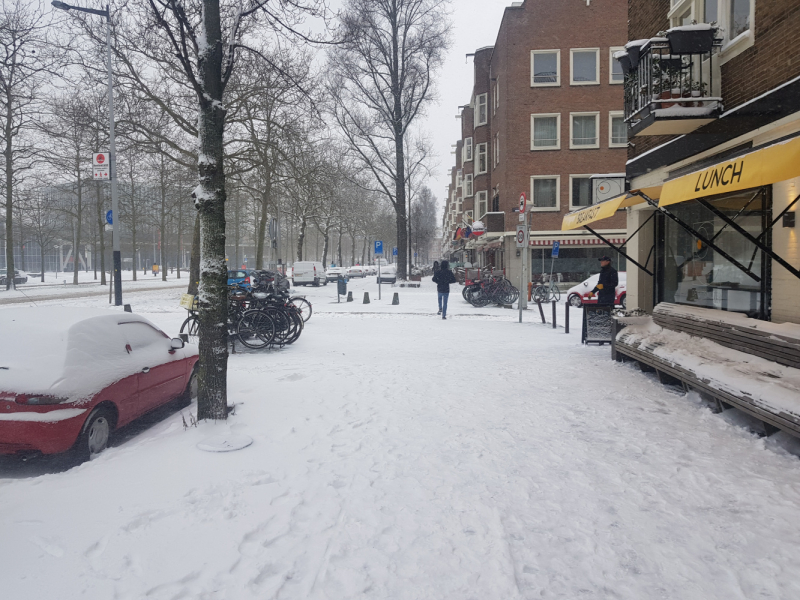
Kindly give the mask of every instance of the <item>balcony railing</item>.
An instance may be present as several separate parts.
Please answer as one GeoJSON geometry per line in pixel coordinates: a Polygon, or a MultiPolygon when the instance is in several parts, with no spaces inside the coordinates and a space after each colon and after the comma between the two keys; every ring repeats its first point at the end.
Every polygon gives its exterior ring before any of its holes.
{"type": "Polygon", "coordinates": [[[719,89],[719,76],[715,74],[714,53],[720,43],[715,40],[707,46],[709,50],[700,52],[675,52],[677,45],[666,37],[660,37],[627,44],[625,53],[618,53],[614,56],[622,63],[625,73],[625,120],[628,124],[630,136],[645,135],[672,135],[689,133],[716,119],[722,111],[722,100],[719,89]]]}

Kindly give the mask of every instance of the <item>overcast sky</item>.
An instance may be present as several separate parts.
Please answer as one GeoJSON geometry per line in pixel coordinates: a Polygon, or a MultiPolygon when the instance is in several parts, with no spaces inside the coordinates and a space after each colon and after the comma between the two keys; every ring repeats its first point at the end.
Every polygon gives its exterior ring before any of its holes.
{"type": "MultiPolygon", "coordinates": [[[[444,67],[437,77],[437,101],[429,107],[427,113],[419,123],[420,127],[433,142],[435,155],[435,169],[428,185],[439,202],[441,211],[446,194],[446,188],[449,182],[448,171],[454,160],[451,146],[460,136],[460,123],[456,119],[458,107],[469,102],[473,78],[473,59],[466,60],[466,55],[481,47],[494,45],[504,9],[511,4],[512,0],[452,0],[450,6],[452,29],[452,44],[444,67]]],[[[332,0],[329,4],[334,10],[344,4],[344,0],[332,0]]]]}

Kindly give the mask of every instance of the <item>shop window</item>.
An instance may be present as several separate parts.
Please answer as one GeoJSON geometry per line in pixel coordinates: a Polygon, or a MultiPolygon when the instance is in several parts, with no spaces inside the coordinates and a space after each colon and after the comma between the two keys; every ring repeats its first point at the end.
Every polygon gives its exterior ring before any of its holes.
{"type": "MultiPolygon", "coordinates": [[[[756,281],[730,261],[669,218],[664,219],[664,245],[659,251],[659,266],[662,282],[658,300],[669,302],[743,313],[756,318],[767,318],[769,307],[768,295],[770,290],[769,263],[755,245],[698,202],[689,201],[669,207],[671,212],[721,249],[727,254],[761,278],[761,282],[756,281]]],[[[752,190],[708,199],[710,204],[735,222],[756,239],[764,230],[770,218],[769,196],[766,190],[752,190]]]]}

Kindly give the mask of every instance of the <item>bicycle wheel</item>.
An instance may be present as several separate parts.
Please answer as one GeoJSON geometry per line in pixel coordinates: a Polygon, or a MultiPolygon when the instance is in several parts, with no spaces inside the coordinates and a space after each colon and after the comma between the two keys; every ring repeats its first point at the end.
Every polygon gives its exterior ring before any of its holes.
{"type": "Polygon", "coordinates": [[[546,287],[542,285],[538,285],[533,291],[532,298],[534,302],[541,303],[545,302],[548,296],[548,291],[546,287]]]}
{"type": "Polygon", "coordinates": [[[261,349],[271,344],[275,336],[275,325],[267,312],[257,309],[244,312],[239,320],[236,327],[236,333],[241,343],[245,346],[252,349],[261,349]]]}
{"type": "Polygon", "coordinates": [[[292,322],[292,333],[290,337],[286,341],[287,345],[294,343],[299,338],[301,334],[304,329],[304,322],[302,316],[298,313],[290,313],[289,317],[292,322]]]}
{"type": "Polygon", "coordinates": [[[312,312],[312,306],[310,302],[304,298],[300,297],[293,297],[288,301],[297,308],[300,313],[304,322],[306,322],[311,318],[312,312]]]}
{"type": "Polygon", "coordinates": [[[183,323],[180,329],[180,334],[187,334],[190,343],[197,344],[199,339],[199,318],[195,314],[191,314],[183,323]]]}
{"type": "Polygon", "coordinates": [[[560,291],[557,286],[553,286],[551,289],[550,300],[558,302],[560,299],[560,291]]]}
{"type": "Polygon", "coordinates": [[[283,308],[271,307],[266,310],[275,325],[275,335],[272,344],[285,345],[293,333],[292,328],[292,322],[287,311],[283,308]]]}

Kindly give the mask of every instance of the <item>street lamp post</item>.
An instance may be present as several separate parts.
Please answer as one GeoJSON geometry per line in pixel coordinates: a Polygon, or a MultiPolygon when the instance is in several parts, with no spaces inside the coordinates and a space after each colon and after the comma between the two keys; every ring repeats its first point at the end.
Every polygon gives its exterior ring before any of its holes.
{"type": "Polygon", "coordinates": [[[112,209],[112,233],[114,284],[115,306],[122,306],[121,267],[120,238],[116,160],[115,139],[115,122],[113,98],[112,59],[110,37],[111,39],[111,29],[110,8],[108,4],[105,10],[101,10],[78,7],[55,0],[50,3],[57,9],[68,11],[74,10],[106,17],[106,38],[108,82],[109,136],[109,176],[111,187],[112,209]]]}

